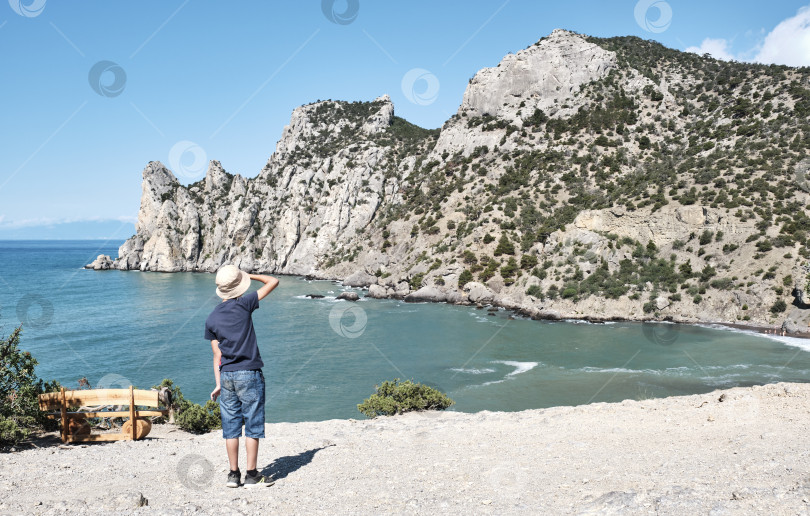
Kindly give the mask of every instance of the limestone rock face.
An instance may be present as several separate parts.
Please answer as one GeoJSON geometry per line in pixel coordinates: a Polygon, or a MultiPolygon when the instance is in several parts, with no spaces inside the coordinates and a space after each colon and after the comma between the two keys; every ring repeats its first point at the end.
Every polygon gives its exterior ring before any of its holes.
{"type": "MultiPolygon", "coordinates": [[[[616,55],[568,31],[557,29],[551,35],[528,48],[507,56],[495,67],[482,69],[474,76],[468,85],[457,115],[444,126],[432,156],[436,158],[446,152],[452,154],[459,150],[468,155],[475,147],[486,146],[491,149],[498,146],[505,130],[483,131],[481,125],[470,127],[470,120],[477,117],[491,116],[521,127],[524,119],[532,115],[537,108],[550,115],[563,116],[573,114],[580,105],[576,100],[576,94],[580,86],[606,75],[616,66],[616,55]],[[567,100],[569,107],[563,108],[567,100]]],[[[500,147],[510,150],[515,146],[509,141],[500,147]]]]}
{"type": "Polygon", "coordinates": [[[547,112],[562,101],[573,97],[580,86],[605,75],[617,65],[615,54],[587,41],[578,35],[564,30],[556,29],[546,38],[524,50],[505,56],[497,67],[481,69],[469,83],[460,108],[471,116],[481,116],[485,114],[513,120],[517,120],[517,111],[522,109],[530,115],[536,107],[547,112]]]}
{"type": "MultiPolygon", "coordinates": [[[[384,170],[393,165],[386,149],[370,141],[361,146],[352,145],[315,158],[310,157],[316,142],[326,142],[343,134],[377,134],[392,124],[394,110],[389,97],[384,95],[371,103],[372,108],[365,118],[341,117],[341,104],[322,101],[295,109],[274,153],[257,178],[251,180],[227,173],[218,161],[211,161],[204,180],[184,188],[160,162],[150,162],[144,170],[141,203],[135,235],[121,246],[115,266],[119,268],[169,272],[182,271],[215,271],[221,264],[232,263],[246,270],[263,271],[317,276],[328,254],[339,244],[347,244],[370,223],[384,199],[396,196],[400,181],[397,176],[385,177],[384,170]]],[[[367,286],[371,279],[355,286],[367,286]]]]}
{"type": "Polygon", "coordinates": [[[755,220],[741,222],[737,217],[729,217],[724,210],[696,205],[684,206],[667,205],[652,213],[647,210],[640,210],[629,212],[623,207],[619,207],[602,210],[585,210],[578,215],[573,223],[576,228],[596,232],[614,233],[620,237],[626,236],[647,241],[651,240],[658,246],[671,244],[676,240],[687,240],[690,234],[707,230],[714,232],[720,231],[728,235],[750,234],[755,227],[755,220]]]}

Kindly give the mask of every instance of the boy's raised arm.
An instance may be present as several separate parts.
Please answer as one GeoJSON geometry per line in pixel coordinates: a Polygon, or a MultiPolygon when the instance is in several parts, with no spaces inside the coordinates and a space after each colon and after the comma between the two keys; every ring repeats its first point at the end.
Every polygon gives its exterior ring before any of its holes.
{"type": "Polygon", "coordinates": [[[259,275],[249,274],[250,279],[264,283],[264,286],[260,288],[257,292],[259,301],[268,295],[271,291],[275,289],[279,282],[276,278],[270,276],[264,275],[259,275]]]}

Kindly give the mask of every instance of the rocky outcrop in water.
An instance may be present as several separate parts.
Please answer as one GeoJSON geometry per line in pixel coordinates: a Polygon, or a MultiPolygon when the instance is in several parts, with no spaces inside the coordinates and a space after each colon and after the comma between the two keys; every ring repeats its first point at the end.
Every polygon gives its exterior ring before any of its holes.
{"type": "Polygon", "coordinates": [[[99,255],[92,263],[85,265],[85,269],[102,270],[108,270],[114,267],[114,263],[112,259],[107,255],[99,255]]]}

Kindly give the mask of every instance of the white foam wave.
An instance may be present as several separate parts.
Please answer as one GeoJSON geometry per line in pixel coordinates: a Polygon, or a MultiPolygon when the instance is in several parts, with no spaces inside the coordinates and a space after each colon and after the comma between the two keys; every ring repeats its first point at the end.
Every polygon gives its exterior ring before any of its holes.
{"type": "Polygon", "coordinates": [[[805,351],[810,352],[810,340],[802,338],[774,335],[763,335],[759,334],[769,339],[774,340],[781,342],[786,345],[799,348],[805,351]]]}
{"type": "MultiPolygon", "coordinates": [[[[734,364],[730,365],[715,365],[690,368],[686,366],[672,367],[661,369],[636,369],[616,367],[617,368],[606,368],[590,366],[575,369],[573,371],[589,373],[616,373],[639,374],[644,374],[660,376],[683,376],[700,371],[715,370],[746,369],[750,368],[751,364],[734,364]]],[[[770,366],[765,365],[761,366],[756,366],[765,368],[770,366]]]]}
{"type": "Polygon", "coordinates": [[[539,362],[530,362],[508,361],[499,360],[497,361],[493,361],[493,363],[499,363],[510,366],[515,368],[515,370],[506,375],[508,376],[514,376],[531,370],[539,365],[539,362]]]}
{"type": "Polygon", "coordinates": [[[697,326],[734,332],[767,339],[777,341],[789,346],[794,347],[810,352],[810,339],[787,336],[783,336],[776,334],[761,333],[756,331],[726,326],[718,324],[701,324],[697,326]]]}
{"type": "Polygon", "coordinates": [[[530,371],[539,365],[539,362],[523,362],[515,361],[497,360],[490,363],[498,363],[514,367],[515,369],[509,373],[502,379],[484,383],[483,385],[488,385],[501,383],[514,376],[530,371]]]}
{"type": "Polygon", "coordinates": [[[460,373],[475,374],[473,375],[491,373],[495,372],[495,369],[489,368],[451,368],[450,370],[460,373]]]}

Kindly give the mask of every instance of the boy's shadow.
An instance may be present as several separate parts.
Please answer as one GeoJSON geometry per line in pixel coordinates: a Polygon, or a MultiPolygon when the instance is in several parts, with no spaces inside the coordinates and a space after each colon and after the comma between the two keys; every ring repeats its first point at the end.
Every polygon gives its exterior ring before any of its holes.
{"type": "Polygon", "coordinates": [[[270,477],[275,480],[283,479],[291,473],[310,463],[317,452],[331,446],[335,446],[335,444],[329,444],[321,447],[311,449],[300,453],[296,455],[285,456],[277,458],[270,464],[264,467],[261,472],[262,476],[270,477]]]}

